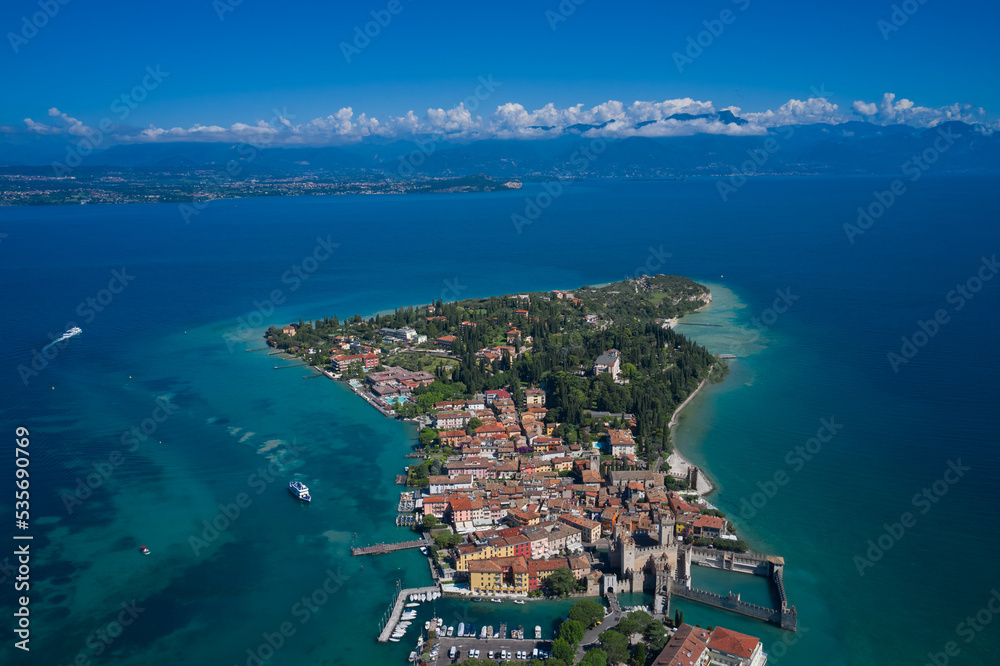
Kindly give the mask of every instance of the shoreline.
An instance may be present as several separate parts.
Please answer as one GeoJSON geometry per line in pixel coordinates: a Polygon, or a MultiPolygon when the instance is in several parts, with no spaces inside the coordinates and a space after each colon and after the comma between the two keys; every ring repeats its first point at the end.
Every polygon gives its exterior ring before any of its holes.
{"type": "MultiPolygon", "coordinates": [[[[680,472],[682,476],[687,477],[689,468],[698,467],[698,487],[692,489],[703,497],[717,490],[714,484],[710,481],[706,472],[686,459],[677,447],[676,441],[673,440],[673,450],[666,460],[670,466],[672,477],[675,470],[680,472]]],[[[709,380],[705,378],[699,385],[675,410],[668,425],[668,430],[671,436],[679,422],[679,417],[684,409],[702,390],[709,380]]]]}

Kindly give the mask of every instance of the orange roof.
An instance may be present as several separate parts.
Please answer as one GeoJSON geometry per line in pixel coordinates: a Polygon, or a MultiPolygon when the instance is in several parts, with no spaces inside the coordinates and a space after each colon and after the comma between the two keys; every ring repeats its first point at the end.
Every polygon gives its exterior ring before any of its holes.
{"type": "Polygon", "coordinates": [[[736,655],[742,658],[750,658],[760,641],[754,637],[721,627],[716,627],[713,631],[709,640],[709,646],[711,649],[736,655]]]}
{"type": "Polygon", "coordinates": [[[721,518],[709,515],[698,515],[693,522],[693,525],[697,527],[717,529],[721,530],[725,526],[725,521],[721,518]]]}

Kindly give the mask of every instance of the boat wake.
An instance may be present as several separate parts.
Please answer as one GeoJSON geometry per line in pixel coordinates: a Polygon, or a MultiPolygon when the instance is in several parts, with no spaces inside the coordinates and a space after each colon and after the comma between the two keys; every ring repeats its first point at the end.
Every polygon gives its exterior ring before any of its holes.
{"type": "Polygon", "coordinates": [[[62,341],[67,340],[83,332],[79,327],[73,327],[67,331],[59,338],[54,340],[49,344],[44,347],[43,350],[62,341]]]}

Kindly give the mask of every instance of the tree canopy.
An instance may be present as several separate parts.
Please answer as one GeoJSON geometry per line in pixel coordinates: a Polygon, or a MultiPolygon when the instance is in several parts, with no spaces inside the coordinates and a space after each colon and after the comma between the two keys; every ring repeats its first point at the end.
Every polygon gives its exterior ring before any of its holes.
{"type": "Polygon", "coordinates": [[[597,602],[589,599],[585,599],[573,605],[568,612],[568,618],[579,622],[583,627],[588,628],[594,626],[604,618],[605,614],[605,610],[604,606],[597,602]]]}

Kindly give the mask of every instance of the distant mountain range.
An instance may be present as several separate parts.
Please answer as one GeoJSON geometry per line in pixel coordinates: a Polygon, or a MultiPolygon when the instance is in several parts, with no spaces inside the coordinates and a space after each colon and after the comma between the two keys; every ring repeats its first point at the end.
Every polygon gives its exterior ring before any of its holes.
{"type": "MultiPolygon", "coordinates": [[[[936,172],[993,171],[1000,169],[1000,135],[989,134],[977,126],[955,121],[927,129],[901,125],[882,126],[863,122],[799,125],[771,128],[766,136],[736,136],[702,133],[684,136],[593,139],[582,134],[608,125],[572,125],[553,138],[528,140],[484,140],[461,143],[430,136],[407,141],[369,142],[344,146],[251,148],[245,143],[153,143],[118,145],[90,154],[81,161],[83,167],[121,167],[166,171],[204,169],[220,171],[235,162],[241,176],[336,175],[356,173],[383,174],[391,178],[434,177],[482,174],[495,178],[570,177],[652,177],[725,174],[743,171],[762,173],[893,173],[902,171],[906,163],[926,153],[936,172]]],[[[35,172],[50,172],[53,161],[65,161],[68,143],[64,137],[41,137],[30,142],[0,141],[0,167],[46,167],[35,172]]],[[[699,116],[678,113],[674,120],[704,120],[744,126],[748,122],[727,111],[699,116]]]]}

